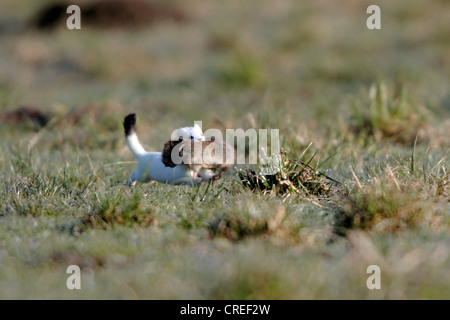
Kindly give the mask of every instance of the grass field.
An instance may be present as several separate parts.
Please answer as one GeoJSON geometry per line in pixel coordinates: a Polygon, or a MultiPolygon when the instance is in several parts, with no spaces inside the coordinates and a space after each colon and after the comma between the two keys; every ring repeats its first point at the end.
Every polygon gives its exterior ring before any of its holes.
{"type": "MultiPolygon", "coordinates": [[[[0,18],[0,299],[450,299],[450,7],[447,1],[329,1],[261,0],[212,2],[203,0],[165,2],[184,15],[182,20],[161,15],[153,24],[115,28],[86,23],[82,15],[82,30],[67,30],[64,17],[53,29],[37,30],[30,21],[50,1],[2,0],[0,18]],[[282,188],[287,180],[277,177],[272,190],[245,187],[234,170],[212,185],[203,184],[197,187],[164,185],[153,182],[132,187],[123,186],[136,163],[124,140],[122,120],[129,112],[137,112],[139,138],[147,149],[159,151],[174,129],[202,120],[204,128],[280,129],[280,143],[289,159],[300,159],[340,184],[317,174],[328,183],[326,192],[315,192],[301,184],[294,188],[282,188]],[[69,290],[66,285],[68,265],[78,265],[82,270],[81,290],[69,290]],[[373,3],[381,7],[381,30],[368,30],[366,8],[373,3]],[[366,285],[368,265],[379,265],[381,272],[381,290],[369,290],[366,285]]],[[[72,5],[88,1],[69,1],[72,5]]]]}

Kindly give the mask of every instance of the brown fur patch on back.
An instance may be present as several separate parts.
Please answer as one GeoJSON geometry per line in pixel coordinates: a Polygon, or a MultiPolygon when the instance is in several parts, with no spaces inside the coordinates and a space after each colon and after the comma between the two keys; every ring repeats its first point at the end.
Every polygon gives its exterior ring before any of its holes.
{"type": "MultiPolygon", "coordinates": [[[[183,141],[181,138],[180,140],[174,141],[170,140],[165,143],[164,146],[162,153],[162,161],[166,167],[176,167],[176,164],[173,162],[172,157],[172,152],[173,148],[181,142],[183,141]]],[[[182,151],[183,150],[179,151],[182,152],[182,151]]],[[[183,154],[179,155],[182,156],[182,155],[183,154]]]]}
{"type": "Polygon", "coordinates": [[[183,158],[183,151],[185,150],[191,153],[190,163],[185,163],[183,160],[182,164],[195,171],[202,169],[217,169],[221,172],[229,170],[234,164],[236,158],[234,154],[233,164],[226,164],[226,158],[229,152],[234,152],[234,150],[230,145],[225,142],[220,143],[211,138],[211,141],[192,142],[181,139],[174,141],[170,140],[165,143],[162,154],[162,162],[168,167],[174,167],[177,165],[173,162],[172,155],[173,150],[178,144],[183,143],[180,147],[179,156],[183,158]],[[214,145],[211,148],[212,152],[206,159],[204,150],[212,145],[214,145]],[[222,147],[222,159],[216,159],[216,151],[222,147]],[[198,144],[201,144],[201,149],[198,148],[198,144]],[[201,154],[197,152],[201,150],[201,154]]]}

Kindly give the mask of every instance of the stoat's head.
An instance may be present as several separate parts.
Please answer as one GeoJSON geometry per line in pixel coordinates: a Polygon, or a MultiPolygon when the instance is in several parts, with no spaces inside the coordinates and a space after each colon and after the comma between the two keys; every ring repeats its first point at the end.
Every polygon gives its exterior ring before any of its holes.
{"type": "Polygon", "coordinates": [[[177,140],[181,137],[189,139],[193,142],[205,141],[205,137],[202,131],[202,130],[198,124],[196,124],[192,127],[183,127],[173,131],[170,139],[174,141],[177,140]]]}

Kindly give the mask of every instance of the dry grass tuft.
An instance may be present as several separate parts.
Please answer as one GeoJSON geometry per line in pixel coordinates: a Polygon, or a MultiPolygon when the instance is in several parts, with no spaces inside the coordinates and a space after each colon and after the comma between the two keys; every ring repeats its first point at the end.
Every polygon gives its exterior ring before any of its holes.
{"type": "Polygon", "coordinates": [[[384,175],[375,177],[372,183],[360,187],[339,200],[334,208],[334,216],[335,220],[334,231],[340,235],[346,235],[348,230],[353,229],[371,230],[377,233],[400,233],[413,230],[417,231],[440,232],[448,226],[449,218],[446,213],[449,191],[449,175],[444,171],[438,176],[424,172],[417,174],[426,178],[417,179],[409,174],[405,176],[392,170],[388,166],[384,175]]]}
{"type": "Polygon", "coordinates": [[[337,191],[332,187],[332,183],[338,183],[337,181],[320,172],[309,164],[310,161],[306,162],[295,159],[289,159],[286,152],[282,151],[279,156],[271,157],[268,164],[264,165],[261,171],[257,173],[251,169],[238,169],[237,172],[243,186],[253,191],[258,190],[265,193],[269,192],[273,192],[278,195],[283,196],[287,196],[291,194],[302,194],[307,196],[326,197],[332,192],[337,191]]]}
{"type": "Polygon", "coordinates": [[[351,127],[351,131],[355,134],[370,137],[374,137],[376,141],[390,140],[394,142],[412,145],[420,129],[424,128],[428,125],[427,112],[423,106],[415,105],[406,100],[406,93],[404,89],[399,89],[397,93],[393,96],[389,96],[385,84],[378,83],[370,88],[369,95],[369,102],[362,104],[357,104],[353,106],[353,115],[351,127]]]}

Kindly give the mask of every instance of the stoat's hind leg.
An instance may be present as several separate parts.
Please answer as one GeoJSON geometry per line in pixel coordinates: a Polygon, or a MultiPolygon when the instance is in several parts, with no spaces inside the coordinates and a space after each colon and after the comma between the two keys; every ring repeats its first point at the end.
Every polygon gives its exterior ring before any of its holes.
{"type": "Polygon", "coordinates": [[[223,175],[223,171],[220,171],[220,172],[212,177],[213,180],[215,181],[221,179],[222,175],[223,175]]]}
{"type": "Polygon", "coordinates": [[[127,181],[127,184],[130,186],[135,186],[138,180],[136,176],[136,170],[134,170],[130,175],[127,181]]]}
{"type": "Polygon", "coordinates": [[[132,180],[130,176],[127,183],[127,185],[133,187],[135,186],[137,181],[136,180],[132,180]]]}
{"type": "Polygon", "coordinates": [[[212,179],[213,177],[214,179],[215,174],[214,170],[209,169],[205,168],[203,168],[199,170],[199,175],[203,180],[207,181],[212,179]]]}
{"type": "Polygon", "coordinates": [[[212,178],[213,183],[222,178],[222,176],[224,172],[223,170],[220,170],[220,172],[214,175],[212,178]]]}

